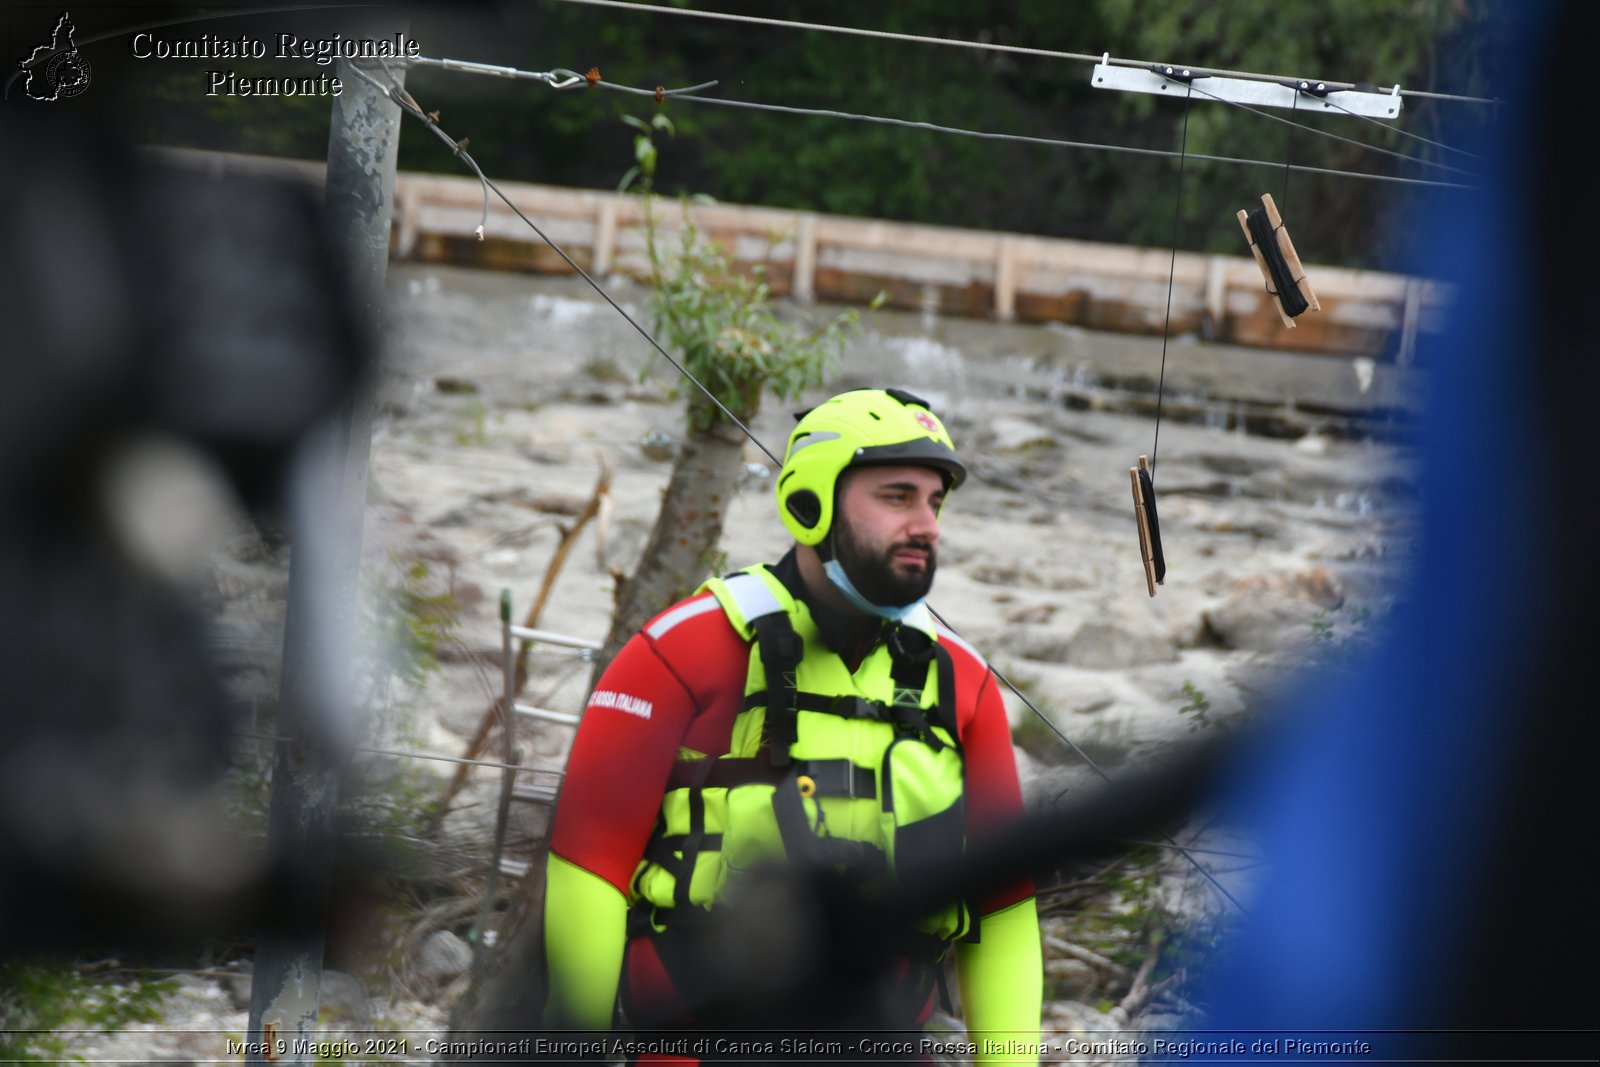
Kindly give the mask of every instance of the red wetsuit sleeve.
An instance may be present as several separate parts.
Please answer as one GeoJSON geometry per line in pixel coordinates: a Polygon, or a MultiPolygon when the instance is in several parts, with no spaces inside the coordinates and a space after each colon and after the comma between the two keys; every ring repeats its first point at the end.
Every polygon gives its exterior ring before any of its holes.
{"type": "Polygon", "coordinates": [[[713,757],[726,752],[732,723],[741,707],[749,649],[714,599],[707,593],[674,606],[651,622],[619,651],[591,694],[570,755],[551,834],[552,852],[609,882],[625,895],[654,827],[671,768],[683,745],[713,757]]]}
{"type": "MultiPolygon", "coordinates": [[[[953,651],[957,666],[957,692],[976,684],[977,692],[969,717],[959,722],[967,767],[967,837],[975,842],[999,827],[1021,817],[1023,806],[1012,746],[1009,723],[995,677],[985,664],[953,651]]],[[[1034,895],[1033,881],[1025,878],[993,890],[978,902],[980,914],[988,914],[1034,895]]]]}
{"type": "Polygon", "coordinates": [[[678,746],[696,709],[691,694],[642,633],[629,640],[603,674],[589,700],[573,744],[551,833],[552,852],[606,880],[625,895],[651,832],[678,746]]]}

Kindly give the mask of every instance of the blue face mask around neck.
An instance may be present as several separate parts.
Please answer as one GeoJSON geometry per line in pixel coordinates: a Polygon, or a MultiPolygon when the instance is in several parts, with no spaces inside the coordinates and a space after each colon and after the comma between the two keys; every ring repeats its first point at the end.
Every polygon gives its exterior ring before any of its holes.
{"type": "Polygon", "coordinates": [[[831,582],[844,596],[848,602],[861,611],[894,622],[901,622],[923,604],[922,598],[902,606],[882,606],[867,600],[854,585],[837,559],[830,559],[824,563],[824,572],[831,582]]]}

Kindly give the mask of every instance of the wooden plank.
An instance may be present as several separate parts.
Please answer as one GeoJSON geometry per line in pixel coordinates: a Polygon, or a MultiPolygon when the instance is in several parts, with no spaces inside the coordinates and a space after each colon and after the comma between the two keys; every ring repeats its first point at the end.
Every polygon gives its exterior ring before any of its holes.
{"type": "Polygon", "coordinates": [[[1221,256],[1212,256],[1208,262],[1206,283],[1205,306],[1210,324],[1210,332],[1212,336],[1220,335],[1226,315],[1226,298],[1227,278],[1226,261],[1221,256]]]}
{"type": "Polygon", "coordinates": [[[609,273],[612,266],[617,233],[617,223],[618,206],[616,201],[608,199],[600,203],[597,208],[593,254],[594,273],[603,276],[609,273]]]}
{"type": "MultiPolygon", "coordinates": [[[[694,204],[688,209],[689,220],[736,250],[741,261],[765,263],[775,285],[802,298],[863,299],[886,289],[894,306],[916,307],[935,301],[942,312],[1029,322],[1058,321],[1094,328],[1139,332],[1159,331],[1171,267],[1174,332],[1198,330],[1211,339],[1305,350],[1367,355],[1397,349],[1393,331],[1436,330],[1451,290],[1434,281],[1381,272],[1318,268],[1315,289],[1307,281],[1301,292],[1323,315],[1323,328],[1308,330],[1309,320],[1288,318],[1274,300],[1277,323],[1267,326],[1257,299],[1264,291],[1260,252],[1222,257],[1083,241],[846,218],[727,204],[694,204]]],[[[455,237],[470,237],[483,207],[482,187],[473,177],[401,175],[397,192],[402,204],[400,242],[413,253],[465,264],[478,261],[531,270],[566,269],[544,253],[508,257],[507,242],[542,245],[512,213],[492,201],[487,231],[502,242],[498,251],[456,244],[455,237]]],[[[642,206],[638,197],[519,183],[504,184],[516,204],[581,262],[597,262],[607,271],[638,270],[642,240],[642,206]]],[[[661,202],[657,216],[663,237],[671,239],[684,221],[678,206],[661,202]]],[[[265,161],[261,167],[306,174],[312,165],[265,161]]],[[[246,157],[225,157],[229,169],[258,165],[246,157]]],[[[1288,254],[1284,258],[1305,278],[1305,264],[1288,254]]],[[[1402,352],[1414,344],[1414,335],[1398,338],[1402,352]]]]}
{"type": "Polygon", "coordinates": [[[799,216],[795,240],[795,256],[793,272],[793,292],[796,298],[809,302],[815,299],[815,277],[817,258],[817,217],[810,212],[799,216]]]}
{"type": "Polygon", "coordinates": [[[396,252],[400,258],[410,258],[415,250],[421,214],[421,199],[420,192],[415,185],[405,185],[396,189],[396,205],[399,218],[397,247],[396,252]]]}
{"type": "Polygon", "coordinates": [[[994,285],[994,309],[996,318],[1002,321],[1010,321],[1015,318],[1015,300],[1018,271],[1019,243],[1015,238],[1003,237],[999,242],[994,285]]]}

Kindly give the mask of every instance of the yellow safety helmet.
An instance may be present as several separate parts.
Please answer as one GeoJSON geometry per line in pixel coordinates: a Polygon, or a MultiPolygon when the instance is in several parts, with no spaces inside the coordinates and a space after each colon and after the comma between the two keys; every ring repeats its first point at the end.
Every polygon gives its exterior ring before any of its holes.
{"type": "Polygon", "coordinates": [[[784,461],[775,488],[780,518],[799,544],[816,545],[824,541],[832,527],[836,483],[847,468],[869,465],[921,465],[937,468],[946,475],[947,491],[961,485],[967,473],[944,426],[924,400],[900,389],[858,389],[839,394],[802,414],[789,439],[784,461]]]}

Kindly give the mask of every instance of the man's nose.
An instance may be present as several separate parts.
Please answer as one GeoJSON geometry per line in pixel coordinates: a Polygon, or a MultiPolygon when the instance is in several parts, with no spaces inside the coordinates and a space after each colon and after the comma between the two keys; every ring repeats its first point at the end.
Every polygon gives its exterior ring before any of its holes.
{"type": "Polygon", "coordinates": [[[932,544],[939,538],[938,503],[930,499],[920,502],[909,519],[907,532],[912,538],[932,544]]]}

